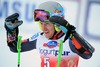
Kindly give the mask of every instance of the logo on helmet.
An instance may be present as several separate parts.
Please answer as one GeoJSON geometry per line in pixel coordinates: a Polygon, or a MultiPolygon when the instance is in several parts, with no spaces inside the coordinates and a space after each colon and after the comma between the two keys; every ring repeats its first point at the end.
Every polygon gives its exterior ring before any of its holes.
{"type": "Polygon", "coordinates": [[[55,13],[61,13],[63,11],[59,10],[55,10],[54,14],[55,13]]]}
{"type": "Polygon", "coordinates": [[[63,14],[64,16],[62,5],[61,7],[58,3],[58,5],[55,9],[53,16],[59,16],[63,17],[63,14]]]}

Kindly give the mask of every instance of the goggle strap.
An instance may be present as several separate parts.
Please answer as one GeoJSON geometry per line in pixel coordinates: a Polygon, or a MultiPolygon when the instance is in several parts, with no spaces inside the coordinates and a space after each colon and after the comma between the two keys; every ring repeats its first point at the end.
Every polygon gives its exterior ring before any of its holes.
{"type": "Polygon", "coordinates": [[[44,20],[44,22],[49,22],[49,20],[44,20]]]}
{"type": "Polygon", "coordinates": [[[51,18],[52,15],[52,12],[50,10],[46,10],[44,11],[49,12],[51,18]]]}

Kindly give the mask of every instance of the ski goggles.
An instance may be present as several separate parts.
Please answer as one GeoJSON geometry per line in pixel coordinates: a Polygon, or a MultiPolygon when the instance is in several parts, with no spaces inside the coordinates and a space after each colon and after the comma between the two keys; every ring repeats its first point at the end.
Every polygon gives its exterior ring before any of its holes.
{"type": "Polygon", "coordinates": [[[50,13],[49,12],[44,10],[36,9],[34,12],[34,20],[36,21],[40,21],[45,22],[49,21],[50,15],[50,13]]]}

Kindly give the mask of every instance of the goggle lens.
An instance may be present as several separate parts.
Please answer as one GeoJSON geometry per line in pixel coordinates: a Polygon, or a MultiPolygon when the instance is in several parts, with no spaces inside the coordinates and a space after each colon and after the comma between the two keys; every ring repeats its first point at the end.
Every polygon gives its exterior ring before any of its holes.
{"type": "Polygon", "coordinates": [[[37,21],[44,21],[49,19],[50,17],[50,16],[49,12],[42,10],[35,10],[34,13],[34,20],[37,21]]]}

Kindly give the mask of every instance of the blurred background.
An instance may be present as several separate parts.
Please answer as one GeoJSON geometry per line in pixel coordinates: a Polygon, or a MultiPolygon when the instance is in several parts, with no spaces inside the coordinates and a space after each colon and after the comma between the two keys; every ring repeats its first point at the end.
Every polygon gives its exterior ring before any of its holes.
{"type": "MultiPolygon", "coordinates": [[[[100,25],[100,0],[51,0],[54,1],[58,2],[64,7],[65,15],[65,19],[69,21],[70,23],[71,24],[75,26],[78,33],[82,35],[95,49],[94,55],[90,59],[86,60],[82,58],[80,58],[79,63],[79,67],[100,67],[100,49],[100,25]]],[[[38,27],[37,23],[34,23],[33,14],[34,9],[41,3],[49,0],[0,0],[0,67],[17,67],[17,53],[12,53],[7,45],[6,40],[6,31],[4,27],[5,18],[10,15],[16,12],[19,13],[20,17],[19,18],[21,21],[22,19],[24,23],[19,27],[19,35],[23,36],[23,39],[29,38],[30,37],[37,32],[41,30],[38,27]]],[[[40,67],[40,61],[39,54],[37,50],[31,50],[33,51],[29,51],[22,53],[21,54],[21,66],[19,67],[40,67]]]]}

